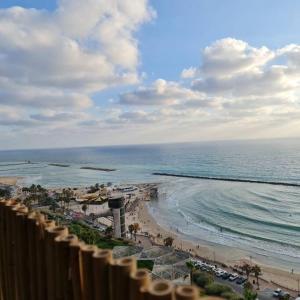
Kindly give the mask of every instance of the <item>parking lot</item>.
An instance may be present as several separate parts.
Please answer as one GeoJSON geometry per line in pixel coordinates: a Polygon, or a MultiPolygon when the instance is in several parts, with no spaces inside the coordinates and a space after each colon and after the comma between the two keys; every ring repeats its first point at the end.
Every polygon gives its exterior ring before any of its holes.
{"type": "MultiPolygon", "coordinates": [[[[200,260],[192,260],[196,268],[202,271],[212,273],[210,274],[214,275],[215,282],[227,285],[231,287],[234,291],[240,294],[243,294],[243,288],[244,284],[248,279],[244,276],[240,275],[237,273],[232,273],[215,265],[204,262],[200,260]]],[[[279,299],[283,299],[288,293],[280,289],[274,290],[267,288],[266,289],[258,291],[258,299],[261,300],[279,299]]]]}

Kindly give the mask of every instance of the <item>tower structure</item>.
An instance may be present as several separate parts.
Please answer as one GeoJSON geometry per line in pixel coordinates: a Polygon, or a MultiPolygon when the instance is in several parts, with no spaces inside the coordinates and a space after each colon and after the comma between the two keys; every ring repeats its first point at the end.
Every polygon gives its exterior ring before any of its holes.
{"type": "Polygon", "coordinates": [[[124,205],[125,201],[123,196],[113,196],[115,197],[110,197],[108,200],[108,205],[112,212],[113,218],[113,223],[114,221],[113,227],[114,231],[114,235],[116,238],[125,237],[126,233],[125,220],[125,207],[124,205]]]}

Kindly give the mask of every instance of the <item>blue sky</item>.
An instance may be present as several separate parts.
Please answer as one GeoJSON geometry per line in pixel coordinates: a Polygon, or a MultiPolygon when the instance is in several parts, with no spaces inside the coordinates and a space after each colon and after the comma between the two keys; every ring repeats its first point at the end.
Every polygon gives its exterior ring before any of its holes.
{"type": "Polygon", "coordinates": [[[298,45],[300,41],[300,1],[259,0],[245,1],[196,0],[178,1],[174,0],[124,1],[105,13],[113,15],[111,25],[96,23],[105,14],[100,6],[110,1],[87,1],[85,7],[78,0],[50,1],[10,1],[0,1],[0,9],[7,29],[13,23],[11,31],[3,33],[2,53],[8,67],[22,68],[23,75],[0,74],[11,83],[5,86],[5,94],[0,100],[0,113],[6,116],[0,127],[3,133],[2,140],[8,147],[48,147],[57,137],[58,132],[62,134],[57,146],[97,145],[99,140],[106,144],[169,142],[220,139],[258,138],[299,136],[300,132],[295,129],[299,111],[298,91],[298,45]],[[43,65],[51,53],[56,53],[55,64],[60,58],[64,61],[64,45],[71,42],[79,48],[81,56],[76,55],[65,65],[74,67],[74,71],[64,74],[59,82],[60,75],[67,69],[55,69],[54,64],[43,65]],[[13,37],[13,30],[24,33],[28,39],[53,37],[51,47],[45,48],[44,40],[34,40],[41,49],[37,47],[31,49],[17,43],[17,34],[13,37]],[[28,95],[15,95],[12,90],[21,83],[27,82],[28,95]],[[98,8],[98,15],[93,15],[95,21],[83,34],[80,25],[85,23],[98,8]],[[34,135],[47,131],[50,140],[42,139],[42,146],[35,142],[34,135]],[[91,40],[96,46],[98,57],[91,55],[85,63],[85,53],[90,55],[95,49],[89,48],[91,40]],[[10,9],[14,6],[24,7],[18,21],[14,18],[16,12],[10,9]],[[42,83],[37,80],[39,73],[47,72],[48,68],[50,73],[41,79],[42,83]],[[126,31],[118,26],[120,12],[125,17],[121,20],[126,31]],[[89,76],[79,80],[74,74],[82,74],[89,76]],[[107,64],[102,66],[99,59],[104,57],[107,64]],[[188,76],[183,75],[183,71],[191,68],[188,76]],[[32,14],[28,8],[36,8],[36,14],[32,14]],[[85,137],[78,142],[79,131],[85,137]],[[236,122],[242,125],[240,130],[236,130],[236,122]],[[111,73],[105,77],[102,72],[111,73]]]}

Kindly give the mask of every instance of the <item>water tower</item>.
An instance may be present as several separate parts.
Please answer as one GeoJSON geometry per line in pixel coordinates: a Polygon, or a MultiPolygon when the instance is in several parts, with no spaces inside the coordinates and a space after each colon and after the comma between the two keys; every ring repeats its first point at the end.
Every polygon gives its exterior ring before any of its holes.
{"type": "Polygon", "coordinates": [[[125,218],[125,210],[124,203],[125,201],[123,196],[113,196],[115,197],[110,197],[108,200],[108,205],[112,212],[114,225],[113,223],[114,234],[114,237],[118,238],[127,236],[126,235],[125,218]]]}

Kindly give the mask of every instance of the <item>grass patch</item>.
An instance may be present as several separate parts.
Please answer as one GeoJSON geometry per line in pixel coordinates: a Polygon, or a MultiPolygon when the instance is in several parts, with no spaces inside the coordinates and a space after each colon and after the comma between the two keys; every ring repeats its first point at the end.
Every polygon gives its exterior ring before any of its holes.
{"type": "Polygon", "coordinates": [[[145,268],[151,271],[152,271],[154,265],[154,261],[152,260],[137,260],[137,268],[145,268]]]}
{"type": "Polygon", "coordinates": [[[69,232],[78,236],[79,239],[89,244],[95,245],[103,249],[111,249],[115,247],[116,246],[128,246],[129,242],[119,239],[121,240],[114,239],[101,235],[98,231],[87,226],[79,222],[71,222],[68,227],[69,227],[69,232]]]}

